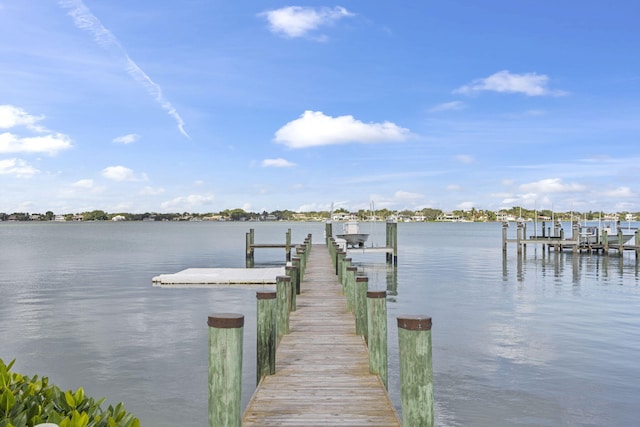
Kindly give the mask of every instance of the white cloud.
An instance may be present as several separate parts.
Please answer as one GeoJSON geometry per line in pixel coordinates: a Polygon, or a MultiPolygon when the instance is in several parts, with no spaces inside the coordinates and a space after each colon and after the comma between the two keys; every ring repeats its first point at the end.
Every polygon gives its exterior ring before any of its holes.
{"type": "Polygon", "coordinates": [[[261,164],[262,164],[262,167],[273,167],[282,168],[291,167],[295,166],[295,163],[293,163],[285,159],[281,158],[276,158],[278,159],[264,159],[261,164]]]}
{"type": "Polygon", "coordinates": [[[459,110],[466,108],[466,104],[464,102],[458,101],[453,101],[451,102],[450,102],[439,104],[429,109],[429,112],[454,111],[459,110]]]}
{"type": "Polygon", "coordinates": [[[4,104],[6,105],[0,105],[0,129],[8,129],[19,126],[24,126],[32,130],[42,131],[44,129],[36,125],[37,122],[42,120],[45,117],[41,116],[37,117],[29,114],[24,110],[16,106],[4,104]]]}
{"type": "Polygon", "coordinates": [[[612,190],[597,193],[601,196],[608,197],[630,198],[635,197],[636,197],[635,193],[628,187],[619,187],[612,190]]]}
{"type": "Polygon", "coordinates": [[[150,186],[145,186],[140,192],[141,195],[157,195],[161,194],[165,192],[164,188],[158,187],[155,188],[150,186]]]}
{"type": "Polygon", "coordinates": [[[125,70],[136,80],[141,83],[160,106],[171,117],[176,121],[179,130],[185,137],[190,138],[184,127],[184,121],[169,101],[164,98],[161,87],[152,80],[130,57],[113,33],[103,26],[99,19],[87,8],[81,0],[59,0],[59,4],[63,7],[69,10],[68,14],[72,17],[76,27],[86,31],[93,35],[95,41],[101,46],[106,49],[114,49],[118,54],[123,62],[125,70]]]}
{"type": "Polygon", "coordinates": [[[551,178],[549,179],[545,179],[535,182],[523,184],[519,187],[521,190],[533,193],[552,193],[575,192],[584,190],[586,186],[575,183],[567,184],[563,183],[561,179],[555,178],[551,178]]]}
{"type": "Polygon", "coordinates": [[[72,145],[68,136],[61,134],[52,134],[40,136],[24,137],[20,137],[11,133],[5,132],[0,135],[0,153],[47,153],[54,156],[57,152],[71,148],[72,145]]]}
{"type": "Polygon", "coordinates": [[[404,201],[413,201],[421,199],[424,197],[422,194],[403,191],[396,191],[394,195],[395,199],[401,200],[404,201]]]}
{"type": "Polygon", "coordinates": [[[15,158],[5,159],[0,160],[0,175],[14,175],[18,177],[30,177],[40,172],[39,170],[27,164],[24,160],[15,158]]]}
{"type": "Polygon", "coordinates": [[[374,123],[366,124],[356,119],[351,115],[335,117],[327,116],[322,113],[307,110],[297,119],[286,124],[275,133],[275,141],[291,148],[299,148],[328,145],[352,143],[367,143],[398,142],[406,140],[413,136],[409,130],[398,126],[392,122],[374,123]]]}
{"type": "Polygon", "coordinates": [[[458,162],[466,164],[470,164],[475,162],[475,158],[473,156],[467,155],[459,155],[455,156],[455,158],[458,162]]]}
{"type": "Polygon", "coordinates": [[[115,143],[126,144],[130,144],[139,140],[140,138],[141,137],[137,134],[133,133],[114,138],[113,141],[115,143]]]}
{"type": "Polygon", "coordinates": [[[562,91],[551,90],[547,88],[549,77],[545,75],[540,75],[535,73],[513,74],[506,70],[502,70],[486,78],[475,79],[471,84],[463,86],[453,91],[454,93],[467,94],[482,91],[493,91],[501,93],[521,93],[530,96],[557,95],[563,95],[566,93],[562,91]]]}
{"type": "MultiPolygon", "coordinates": [[[[306,36],[310,32],[315,30],[322,26],[329,25],[345,17],[355,16],[354,14],[339,6],[332,8],[318,8],[294,6],[291,6],[263,12],[257,16],[265,16],[270,26],[270,31],[277,34],[281,34],[287,37],[293,38],[306,36]]],[[[321,36],[316,39],[322,40],[326,37],[321,36]]]]}
{"type": "Polygon", "coordinates": [[[190,211],[201,206],[210,204],[214,199],[214,195],[197,195],[195,194],[187,196],[177,197],[173,199],[162,203],[161,206],[164,209],[171,209],[180,212],[186,211],[190,211]]]}
{"type": "Polygon", "coordinates": [[[70,138],[66,135],[50,131],[43,126],[36,124],[45,118],[42,116],[35,116],[16,106],[4,104],[6,105],[0,105],[0,129],[10,129],[22,127],[26,128],[31,135],[19,135],[15,133],[7,132],[0,134],[0,153],[47,153],[50,155],[55,155],[60,151],[68,149],[72,147],[70,138]]]}
{"type": "Polygon", "coordinates": [[[137,176],[132,169],[122,166],[110,166],[102,170],[102,175],[106,178],[111,180],[120,182],[125,181],[143,181],[147,179],[144,174],[137,176]]]}
{"type": "Polygon", "coordinates": [[[460,185],[456,184],[450,184],[446,186],[446,189],[449,191],[458,191],[462,189],[462,188],[460,185]]]}
{"type": "Polygon", "coordinates": [[[83,188],[88,189],[93,187],[94,183],[95,182],[91,179],[82,179],[77,181],[72,184],[72,187],[79,188],[83,188]]]}
{"type": "Polygon", "coordinates": [[[467,202],[462,202],[457,205],[457,209],[464,210],[470,210],[476,206],[476,205],[474,202],[470,201],[465,201],[467,202]]]}

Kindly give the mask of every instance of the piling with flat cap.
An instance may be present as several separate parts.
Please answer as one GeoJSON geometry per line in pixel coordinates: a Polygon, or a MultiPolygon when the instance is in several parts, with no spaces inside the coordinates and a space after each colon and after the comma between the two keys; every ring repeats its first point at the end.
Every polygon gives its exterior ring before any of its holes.
{"type": "Polygon", "coordinates": [[[388,365],[387,320],[386,291],[367,291],[367,298],[368,341],[369,355],[369,371],[374,374],[378,374],[386,388],[388,388],[388,365]]]}
{"type": "Polygon", "coordinates": [[[433,380],[431,330],[432,322],[431,317],[423,316],[400,316],[397,318],[399,347],[401,395],[402,421],[404,427],[434,427],[433,380]]]}
{"type": "Polygon", "coordinates": [[[287,276],[277,276],[276,279],[277,305],[277,326],[276,326],[278,342],[279,342],[283,336],[289,333],[289,321],[291,290],[291,283],[290,285],[291,278],[287,276]]]}
{"type": "Polygon", "coordinates": [[[297,268],[296,275],[296,295],[300,295],[301,291],[301,277],[300,268],[301,270],[300,263],[301,261],[299,257],[298,258],[297,256],[292,258],[292,265],[297,268]]]}
{"type": "Polygon", "coordinates": [[[355,314],[355,291],[357,270],[357,266],[349,266],[347,269],[347,275],[346,280],[344,284],[344,292],[346,296],[347,302],[347,308],[350,312],[355,314]]]}
{"type": "Polygon", "coordinates": [[[368,280],[368,276],[357,276],[355,282],[355,310],[356,330],[356,334],[364,337],[366,342],[368,338],[367,317],[367,302],[368,280]]]}
{"type": "Polygon", "coordinates": [[[276,329],[277,293],[273,291],[256,292],[257,304],[257,363],[256,368],[257,380],[257,385],[265,375],[273,375],[276,371],[276,358],[277,336],[276,329]]]}
{"type": "Polygon", "coordinates": [[[336,255],[335,274],[337,275],[340,280],[340,268],[344,259],[346,256],[346,251],[340,250],[336,253],[336,255]]]}
{"type": "Polygon", "coordinates": [[[254,246],[253,248],[254,240],[254,230],[252,227],[246,235],[246,268],[254,268],[254,246]]]}
{"type": "Polygon", "coordinates": [[[290,295],[291,293],[290,302],[290,311],[296,311],[297,307],[296,296],[298,292],[299,287],[297,283],[298,279],[298,268],[293,265],[287,266],[285,268],[286,275],[291,278],[290,282],[291,288],[290,295]]]}
{"type": "Polygon", "coordinates": [[[244,318],[243,314],[229,313],[214,314],[208,317],[209,335],[209,370],[208,374],[209,386],[209,427],[241,427],[241,397],[243,337],[244,318]]]}

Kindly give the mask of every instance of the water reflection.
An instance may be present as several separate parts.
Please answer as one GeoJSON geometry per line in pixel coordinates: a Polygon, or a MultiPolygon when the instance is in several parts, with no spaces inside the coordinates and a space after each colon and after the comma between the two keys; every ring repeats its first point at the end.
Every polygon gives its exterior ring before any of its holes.
{"type": "Polygon", "coordinates": [[[604,283],[619,284],[637,284],[640,277],[640,260],[631,254],[611,254],[607,255],[595,253],[575,253],[571,251],[548,251],[536,249],[530,252],[525,251],[515,256],[510,256],[504,251],[502,258],[502,270],[503,280],[507,281],[511,278],[511,274],[515,271],[515,276],[519,282],[523,282],[533,275],[541,275],[545,277],[552,277],[565,280],[569,279],[574,284],[580,284],[585,276],[590,280],[597,280],[604,283]]]}

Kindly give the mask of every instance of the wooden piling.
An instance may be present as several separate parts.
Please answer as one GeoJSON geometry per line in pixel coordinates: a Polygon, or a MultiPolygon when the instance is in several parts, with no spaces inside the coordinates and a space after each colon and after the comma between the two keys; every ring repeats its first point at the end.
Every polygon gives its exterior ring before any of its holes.
{"type": "Polygon", "coordinates": [[[378,374],[386,388],[388,389],[388,359],[387,350],[388,346],[387,339],[387,320],[386,291],[367,291],[367,312],[368,334],[369,364],[369,371],[374,374],[378,374]]]}
{"type": "Polygon", "coordinates": [[[357,276],[355,282],[355,308],[356,330],[356,334],[363,336],[366,342],[368,339],[367,314],[367,302],[368,280],[368,276],[357,276]]]}
{"type": "Polygon", "coordinates": [[[289,321],[291,290],[290,277],[286,276],[277,276],[276,279],[277,305],[277,326],[276,326],[278,342],[279,342],[283,336],[289,333],[289,321]]]}
{"type": "Polygon", "coordinates": [[[431,333],[432,319],[426,316],[399,316],[397,320],[400,358],[400,369],[402,420],[403,427],[434,427],[434,421],[432,353],[431,333]]]}
{"type": "Polygon", "coordinates": [[[256,292],[257,304],[257,348],[256,383],[259,384],[263,376],[275,374],[276,364],[277,331],[276,327],[277,305],[277,292],[272,291],[256,292]]]}
{"type": "Polygon", "coordinates": [[[292,265],[297,268],[296,275],[296,295],[300,295],[301,291],[301,277],[300,268],[301,270],[300,263],[301,261],[299,257],[298,258],[297,256],[292,258],[292,265]]]}
{"type": "Polygon", "coordinates": [[[353,266],[347,267],[347,279],[344,284],[344,292],[346,296],[347,302],[347,308],[350,312],[355,314],[355,286],[357,271],[357,267],[353,266]]]}
{"type": "Polygon", "coordinates": [[[286,266],[285,269],[286,274],[290,279],[291,288],[290,295],[291,293],[290,302],[290,311],[296,311],[297,307],[296,297],[298,293],[298,268],[292,265],[290,266],[286,266]]]}
{"type": "Polygon", "coordinates": [[[230,313],[220,313],[208,317],[209,335],[209,367],[208,371],[209,389],[209,427],[241,427],[241,395],[244,316],[240,314],[230,313]]]}

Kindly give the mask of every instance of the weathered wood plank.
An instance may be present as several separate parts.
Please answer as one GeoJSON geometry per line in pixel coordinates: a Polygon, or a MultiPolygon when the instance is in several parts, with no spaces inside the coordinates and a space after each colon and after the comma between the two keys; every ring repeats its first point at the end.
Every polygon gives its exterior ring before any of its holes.
{"type": "Polygon", "coordinates": [[[263,378],[244,412],[243,426],[400,426],[398,415],[379,376],[370,374],[367,349],[364,340],[356,332],[354,317],[347,309],[347,304],[325,245],[314,245],[309,257],[301,291],[297,298],[297,310],[290,315],[290,333],[283,336],[277,349],[276,362],[276,374],[263,378]]]}

